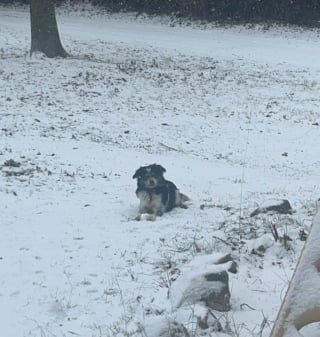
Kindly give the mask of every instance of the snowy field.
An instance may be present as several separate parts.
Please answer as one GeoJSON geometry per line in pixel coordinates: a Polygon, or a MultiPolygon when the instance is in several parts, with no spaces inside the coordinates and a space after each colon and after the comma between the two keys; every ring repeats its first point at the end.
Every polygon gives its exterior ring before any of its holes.
{"type": "MultiPolygon", "coordinates": [[[[0,330],[3,337],[96,337],[129,336],[157,337],[167,323],[173,320],[184,325],[190,336],[237,337],[268,337],[304,242],[299,239],[300,230],[308,231],[318,206],[320,170],[320,62],[320,33],[315,31],[275,27],[270,29],[237,27],[229,28],[170,24],[169,20],[149,19],[127,15],[88,15],[84,12],[70,13],[66,10],[57,13],[62,44],[72,56],[67,59],[51,59],[29,56],[30,38],[28,10],[0,7],[0,187],[1,230],[0,247],[0,330]],[[206,329],[197,326],[198,307],[175,309],[170,289],[186,266],[196,259],[198,269],[215,252],[232,254],[239,267],[238,274],[230,274],[231,311],[227,313],[209,311],[210,323],[215,315],[221,325],[220,332],[212,322],[206,329]],[[176,209],[153,222],[134,220],[138,210],[138,200],[135,195],[136,183],[132,178],[137,167],[153,163],[162,164],[167,170],[166,176],[191,198],[188,209],[176,209]],[[294,211],[293,215],[265,214],[250,218],[250,213],[268,199],[289,199],[294,211]],[[274,224],[280,235],[291,239],[276,243],[270,229],[274,224]],[[258,249],[262,242],[265,250],[258,249]]],[[[310,332],[304,336],[320,336],[317,327],[310,332]]]]}

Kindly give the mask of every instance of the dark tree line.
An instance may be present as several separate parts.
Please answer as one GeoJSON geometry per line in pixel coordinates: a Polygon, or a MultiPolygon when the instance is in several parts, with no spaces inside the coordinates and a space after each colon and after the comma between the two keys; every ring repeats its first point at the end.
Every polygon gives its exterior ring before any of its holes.
{"type": "MultiPolygon", "coordinates": [[[[131,11],[156,15],[166,14],[167,15],[174,15],[178,17],[208,21],[239,23],[274,22],[318,27],[320,24],[320,0],[90,0],[93,5],[101,6],[111,11],[131,11]]],[[[0,0],[0,3],[11,3],[15,0],[0,0]]],[[[63,0],[56,0],[57,6],[65,1],[63,0]]],[[[20,0],[20,2],[28,3],[28,0],[20,0]]],[[[81,0],[76,1],[81,3],[81,0]]]]}
{"type": "Polygon", "coordinates": [[[106,0],[92,0],[92,3],[102,5],[112,10],[127,10],[140,12],[144,12],[150,14],[173,14],[179,17],[185,17],[199,20],[240,23],[247,22],[278,22],[292,24],[312,26],[320,26],[320,0],[182,0],[106,0]]]}

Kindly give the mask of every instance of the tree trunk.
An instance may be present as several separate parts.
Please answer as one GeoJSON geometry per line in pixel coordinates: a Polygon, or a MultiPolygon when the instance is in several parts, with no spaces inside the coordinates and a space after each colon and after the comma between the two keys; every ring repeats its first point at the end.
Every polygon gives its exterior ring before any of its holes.
{"type": "Polygon", "coordinates": [[[44,53],[46,56],[51,58],[56,57],[64,57],[68,56],[61,43],[58,30],[55,13],[55,9],[54,0],[30,0],[31,33],[31,54],[38,51],[44,53]]]}

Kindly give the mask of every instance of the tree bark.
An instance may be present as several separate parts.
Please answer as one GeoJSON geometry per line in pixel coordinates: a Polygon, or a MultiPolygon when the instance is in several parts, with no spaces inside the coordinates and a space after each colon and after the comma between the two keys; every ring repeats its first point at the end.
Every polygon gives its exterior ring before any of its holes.
{"type": "Polygon", "coordinates": [[[54,0],[30,0],[30,7],[31,29],[31,54],[34,52],[40,52],[44,53],[47,57],[51,58],[56,57],[64,57],[68,56],[61,43],[60,39],[56,20],[54,0]]]}

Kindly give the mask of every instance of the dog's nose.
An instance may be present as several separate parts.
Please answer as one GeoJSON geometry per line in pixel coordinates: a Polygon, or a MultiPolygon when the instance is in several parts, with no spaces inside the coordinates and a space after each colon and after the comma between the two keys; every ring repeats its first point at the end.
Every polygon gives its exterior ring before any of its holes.
{"type": "Polygon", "coordinates": [[[156,183],[155,179],[150,179],[149,182],[150,187],[151,186],[155,186],[156,184],[156,183]]]}

